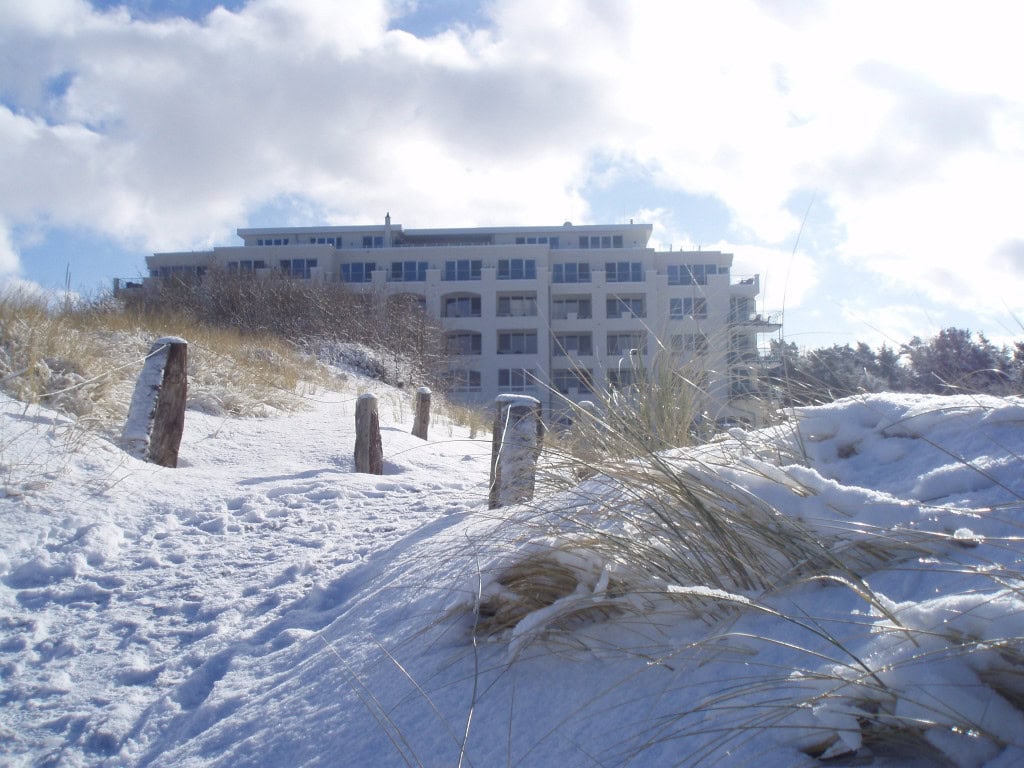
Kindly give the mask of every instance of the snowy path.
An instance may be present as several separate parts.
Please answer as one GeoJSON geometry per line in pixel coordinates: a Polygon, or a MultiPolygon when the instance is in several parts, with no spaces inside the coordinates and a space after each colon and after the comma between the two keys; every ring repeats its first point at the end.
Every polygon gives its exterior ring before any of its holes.
{"type": "MultiPolygon", "coordinates": [[[[875,595],[870,603],[844,579],[798,579],[762,594],[719,595],[710,615],[678,595],[711,593],[686,581],[608,588],[631,573],[580,539],[568,513],[594,503],[598,485],[566,490],[493,515],[485,511],[490,444],[435,424],[428,444],[409,435],[411,415],[394,393],[382,393],[385,476],[352,473],[354,400],[327,395],[307,413],[264,420],[224,420],[189,412],[181,467],[171,471],[136,462],[105,440],[79,436],[48,411],[0,401],[0,764],[154,768],[400,766],[760,765],[766,768],[812,768],[823,764],[807,753],[826,749],[877,765],[1007,768],[1024,764],[1024,685],[1020,684],[1024,626],[1021,531],[1024,498],[1024,400],[877,395],[805,410],[800,424],[743,434],[680,455],[706,486],[729,481],[816,531],[835,553],[864,544],[863,576],[875,595]],[[499,579],[504,567],[571,539],[575,574],[561,599],[530,611],[497,637],[473,643],[474,601],[511,588],[499,579]],[[581,616],[581,623],[546,625],[555,608],[613,607],[581,616]],[[722,610],[751,599],[759,610],[722,610]]],[[[641,519],[619,507],[607,523],[641,519]]]]}
{"type": "MultiPolygon", "coordinates": [[[[331,586],[409,532],[436,516],[467,511],[465,499],[486,499],[487,464],[482,445],[440,436],[428,445],[408,435],[405,428],[383,427],[387,474],[371,477],[352,473],[352,402],[334,395],[334,401],[308,413],[267,420],[226,420],[189,412],[179,469],[167,470],[135,462],[104,441],[92,440],[86,451],[71,455],[60,476],[25,494],[0,498],[0,524],[4,545],[0,571],[7,570],[0,590],[0,663],[3,675],[2,755],[39,754],[41,745],[52,744],[47,759],[65,765],[111,758],[133,737],[139,712],[149,707],[150,728],[201,704],[236,655],[259,656],[286,647],[293,639],[328,623],[345,597],[331,586]],[[466,472],[453,477],[450,466],[461,459],[466,472]]],[[[37,417],[32,440],[59,441],[44,412],[37,417]]]]}

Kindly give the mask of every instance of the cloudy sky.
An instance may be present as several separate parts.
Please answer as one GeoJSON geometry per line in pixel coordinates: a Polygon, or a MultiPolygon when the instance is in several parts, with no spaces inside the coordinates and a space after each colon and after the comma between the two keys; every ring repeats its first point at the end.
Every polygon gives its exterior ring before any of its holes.
{"type": "Polygon", "coordinates": [[[220,5],[204,0],[0,0],[0,277],[89,292],[143,272],[146,253],[237,244],[237,227],[378,222],[387,210],[404,227],[651,222],[657,248],[727,250],[735,254],[734,275],[760,273],[765,311],[785,311],[785,338],[808,348],[858,341],[896,344],[952,326],[982,331],[1001,343],[1024,336],[1024,51],[1019,39],[1024,13],[1015,2],[728,0],[713,3],[670,0],[228,0],[220,5]]]}

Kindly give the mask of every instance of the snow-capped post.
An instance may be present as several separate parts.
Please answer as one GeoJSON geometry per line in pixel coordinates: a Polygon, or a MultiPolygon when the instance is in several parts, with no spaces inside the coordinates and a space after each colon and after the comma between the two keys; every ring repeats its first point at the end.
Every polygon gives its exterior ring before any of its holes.
{"type": "Polygon", "coordinates": [[[540,401],[530,396],[503,394],[496,398],[496,410],[493,430],[489,493],[489,509],[528,501],[533,498],[535,484],[536,464],[542,448],[544,431],[540,401]]]}
{"type": "Polygon", "coordinates": [[[177,337],[163,337],[153,343],[136,383],[121,439],[122,445],[129,453],[148,462],[172,468],[177,466],[178,454],[183,431],[187,389],[187,341],[177,337]]]}
{"type": "Polygon", "coordinates": [[[355,416],[356,426],[355,455],[354,454],[356,472],[383,475],[383,455],[378,412],[378,398],[369,392],[358,397],[355,416]]]}
{"type": "Polygon", "coordinates": [[[424,440],[427,440],[430,417],[431,398],[432,392],[428,387],[421,387],[417,389],[415,401],[415,411],[414,422],[412,430],[412,435],[424,440]]]}

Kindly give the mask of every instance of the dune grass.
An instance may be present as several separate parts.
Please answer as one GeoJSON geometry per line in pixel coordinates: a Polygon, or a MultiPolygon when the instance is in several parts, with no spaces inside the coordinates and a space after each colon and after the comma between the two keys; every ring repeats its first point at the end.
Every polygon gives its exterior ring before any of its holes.
{"type": "MultiPolygon", "coordinates": [[[[567,432],[549,435],[538,476],[539,496],[529,505],[509,514],[515,539],[495,543],[500,553],[482,570],[483,585],[476,600],[461,607],[474,615],[473,637],[507,642],[513,659],[534,643],[553,649],[587,644],[586,628],[607,623],[650,624],[652,635],[663,621],[698,620],[708,627],[699,642],[654,651],[650,663],[677,667],[724,654],[732,644],[785,647],[789,662],[748,678],[747,658],[741,654],[735,684],[697,702],[682,688],[679,700],[691,702],[672,719],[655,723],[632,744],[628,758],[642,761],[645,748],[699,734],[704,750],[681,758],[679,765],[714,765],[737,744],[780,732],[809,757],[844,765],[843,760],[904,759],[959,766],[1017,744],[1013,723],[1024,725],[1024,636],[1007,612],[1024,579],[1018,568],[956,555],[976,545],[963,530],[939,532],[833,516],[809,520],[787,512],[788,499],[806,499],[818,493],[781,468],[808,463],[806,438],[796,421],[781,424],[761,442],[756,431],[705,444],[695,430],[701,396],[686,389],[698,378],[666,366],[625,391],[598,392],[594,407],[565,402],[574,419],[567,432]],[[977,580],[976,594],[936,629],[926,595],[918,607],[897,606],[871,586],[869,577],[881,570],[922,571],[937,567],[977,580]],[[863,605],[862,617],[793,614],[782,596],[812,585],[828,585],[863,605]],[[848,639],[856,623],[878,656],[866,657],[848,639]],[[757,616],[775,620],[775,629],[758,631],[757,616]],[[721,730],[709,738],[709,716],[721,730]]],[[[988,543],[1013,553],[1021,551],[1019,535],[988,543]]],[[[976,513],[945,508],[940,513],[971,518],[976,513]]],[[[963,464],[989,479],[986,468],[963,464]]],[[[1014,509],[1002,513],[1012,528],[1014,509]]]]}
{"type": "Polygon", "coordinates": [[[153,340],[168,335],[183,337],[189,342],[189,407],[239,417],[301,408],[303,395],[332,382],[328,371],[273,335],[242,334],[231,329],[216,328],[179,316],[157,316],[128,313],[109,302],[55,305],[43,295],[8,290],[0,295],[0,386],[14,398],[26,402],[43,404],[106,433],[114,433],[124,418],[138,372],[153,340]]]}

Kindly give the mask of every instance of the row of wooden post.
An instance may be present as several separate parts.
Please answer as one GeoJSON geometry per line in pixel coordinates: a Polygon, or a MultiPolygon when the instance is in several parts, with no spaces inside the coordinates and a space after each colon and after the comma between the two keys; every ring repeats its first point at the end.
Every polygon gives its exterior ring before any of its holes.
{"type": "MultiPolygon", "coordinates": [[[[122,444],[129,453],[145,461],[167,467],[176,467],[183,429],[187,389],[187,341],[177,337],[164,337],[153,343],[135,387],[122,435],[122,444]]],[[[534,495],[536,465],[543,443],[544,430],[540,402],[530,396],[502,395],[497,398],[493,431],[489,489],[489,508],[494,508],[529,501],[534,495]]],[[[384,474],[383,453],[379,424],[377,397],[369,393],[358,397],[356,410],[355,470],[361,473],[384,474]]],[[[422,387],[417,390],[412,435],[427,440],[430,417],[431,389],[422,387]]]]}

